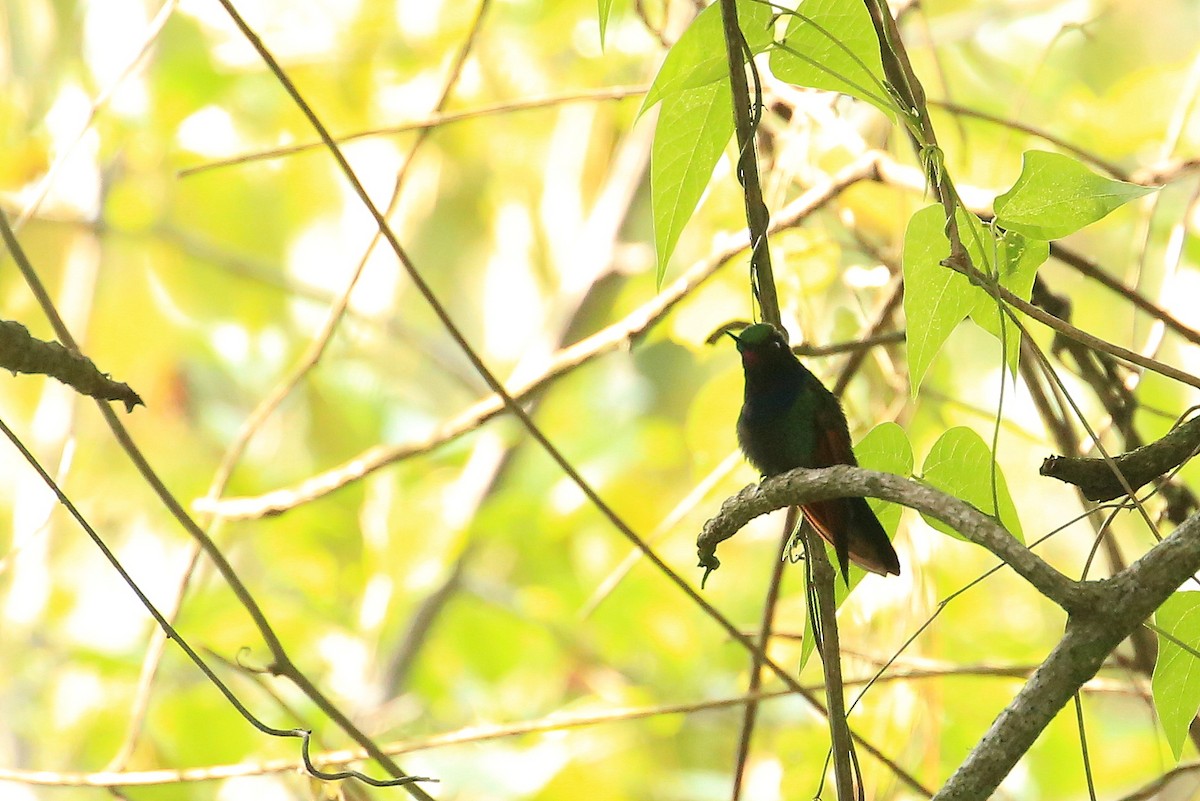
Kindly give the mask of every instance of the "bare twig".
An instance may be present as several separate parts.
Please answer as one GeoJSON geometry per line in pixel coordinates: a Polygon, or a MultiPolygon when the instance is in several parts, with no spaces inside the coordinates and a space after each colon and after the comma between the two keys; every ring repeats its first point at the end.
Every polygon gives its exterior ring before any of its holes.
{"type": "MultiPolygon", "coordinates": [[[[776,607],[785,566],[789,563],[785,556],[799,515],[797,507],[789,507],[782,530],[779,547],[768,584],[756,640],[758,647],[764,654],[767,650],[772,633],[776,607]]],[[[745,769],[749,755],[758,709],[757,700],[748,700],[744,707],[735,764],[731,798],[735,801],[740,799],[745,769]]],[[[762,668],[758,655],[754,654],[751,659],[750,676],[747,689],[747,696],[757,695],[762,679],[762,668]]]]}
{"type": "MultiPolygon", "coordinates": [[[[354,778],[375,786],[405,786],[417,797],[429,797],[414,784],[431,779],[405,775],[397,769],[395,778],[391,780],[376,779],[356,770],[351,770],[328,773],[317,768],[311,761],[309,751],[311,731],[304,729],[279,729],[262,722],[246,707],[188,643],[182,638],[140,588],[104,541],[10,428],[0,420],[0,431],[21,454],[76,522],[88,535],[93,543],[157,623],[245,720],[262,733],[275,737],[300,739],[303,762],[310,775],[326,781],[354,778]]],[[[316,698],[322,700],[319,693],[313,687],[316,698]]],[[[111,409],[101,406],[111,415],[111,409]]]]}
{"type": "Polygon", "coordinates": [[[1130,174],[1120,166],[1070,142],[1041,129],[1012,119],[991,114],[964,106],[954,102],[930,100],[928,106],[943,109],[953,115],[973,118],[1024,133],[1044,140],[1067,152],[1071,153],[1102,169],[1118,180],[1130,181],[1130,174]]]}
{"type": "MultiPolygon", "coordinates": [[[[507,102],[461,112],[436,112],[419,121],[369,130],[334,138],[335,143],[343,144],[366,138],[393,135],[416,131],[424,131],[455,123],[484,117],[555,106],[569,103],[617,100],[644,95],[649,88],[646,84],[564,92],[547,96],[507,102]]],[[[213,161],[180,170],[179,177],[187,177],[211,170],[269,159],[279,158],[325,147],[323,140],[254,152],[213,161]]]]}
{"type": "MultiPolygon", "coordinates": [[[[1159,440],[1113,458],[1116,468],[1125,476],[1128,486],[1135,489],[1173,470],[1200,450],[1200,417],[1181,425],[1159,440]]],[[[1107,460],[1069,456],[1047,457],[1040,470],[1041,475],[1051,477],[1078,486],[1086,498],[1093,501],[1107,501],[1127,494],[1127,488],[1117,481],[1107,460]]]]}
{"type": "Polygon", "coordinates": [[[1200,332],[1186,325],[1160,306],[1149,300],[1139,292],[1129,287],[1111,276],[1096,263],[1072,248],[1056,241],[1050,243],[1050,256],[1071,267],[1081,274],[1119,295],[1124,299],[1156,320],[1161,321],[1166,327],[1194,344],[1200,344],[1200,332]]]}
{"type": "Polygon", "coordinates": [[[808,613],[812,616],[816,645],[823,663],[825,686],[837,798],[841,801],[865,798],[860,775],[854,770],[857,763],[847,718],[842,677],[840,640],[836,618],[835,573],[826,553],[824,543],[812,525],[803,525],[800,530],[805,542],[806,563],[810,585],[808,613]]]}
{"type": "MultiPolygon", "coordinates": [[[[79,352],[52,341],[43,341],[33,337],[25,326],[15,321],[0,320],[0,368],[14,373],[40,374],[52,377],[83,395],[106,401],[121,401],[129,413],[138,405],[144,405],[140,396],[128,384],[116,381],[100,371],[91,359],[79,352]]],[[[14,240],[10,240],[11,232],[6,225],[2,230],[10,251],[15,252],[14,240]]]]}
{"type": "Polygon", "coordinates": [[[1066,337],[1090,348],[1113,356],[1193,387],[1200,388],[1200,378],[1157,360],[1151,359],[1131,350],[1114,344],[1083,331],[1018,297],[1002,286],[992,284],[974,268],[946,259],[943,264],[965,275],[982,288],[990,293],[994,292],[1009,305],[1066,337]]]}
{"type": "Polygon", "coordinates": [[[1200,772],[1200,761],[1191,761],[1176,766],[1166,772],[1161,776],[1134,792],[1120,798],[1119,801],[1150,801],[1154,799],[1167,797],[1168,788],[1175,784],[1183,785],[1187,779],[1191,778],[1190,789],[1184,789],[1179,797],[1187,797],[1194,794],[1199,783],[1194,777],[1200,772]]]}
{"type": "MultiPolygon", "coordinates": [[[[790,696],[793,690],[783,689],[685,703],[617,708],[572,715],[555,714],[543,719],[500,724],[484,723],[449,732],[388,743],[382,746],[387,753],[396,755],[497,740],[511,737],[647,719],[670,715],[690,715],[733,708],[749,703],[760,703],[790,696]]],[[[35,786],[84,786],[97,787],[120,786],[148,786],[199,782],[276,773],[293,773],[303,768],[302,763],[287,758],[179,769],[82,772],[60,771],[34,771],[0,767],[0,780],[35,786]]],[[[868,682],[901,682],[975,676],[1006,678],[1028,678],[1037,666],[949,665],[934,667],[906,667],[878,678],[864,677],[844,680],[847,687],[868,682]]],[[[367,755],[360,749],[343,749],[313,755],[312,761],[325,769],[362,761],[367,755]]],[[[1093,679],[1084,685],[1084,690],[1099,693],[1119,691],[1110,679],[1093,679]]],[[[814,684],[803,687],[810,692],[819,692],[824,685],[814,684]]]]}
{"type": "MultiPolygon", "coordinates": [[[[473,725],[456,731],[389,743],[385,747],[388,753],[396,755],[502,739],[517,736],[681,714],[687,715],[737,707],[751,701],[760,702],[793,695],[791,688],[759,693],[753,696],[743,695],[680,704],[617,708],[583,714],[555,715],[546,719],[514,723],[473,725]]],[[[30,771],[0,767],[0,780],[38,786],[147,786],[209,781],[277,773],[293,773],[303,767],[301,763],[286,758],[181,769],[84,772],[56,771],[30,771]]],[[[360,749],[327,752],[313,757],[314,763],[327,768],[350,764],[367,757],[360,749]]],[[[818,691],[820,687],[811,685],[807,690],[818,691]]]]}

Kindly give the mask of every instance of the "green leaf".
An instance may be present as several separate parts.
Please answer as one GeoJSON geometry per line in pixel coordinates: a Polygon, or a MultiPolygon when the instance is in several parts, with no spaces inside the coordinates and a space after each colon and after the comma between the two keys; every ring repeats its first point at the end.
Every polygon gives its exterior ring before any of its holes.
{"type": "MultiPolygon", "coordinates": [[[[657,260],[657,283],[661,285],[669,261],[682,230],[694,212],[734,126],[720,5],[715,3],[702,11],[670,50],[638,114],[661,101],[662,107],[655,134],[651,159],[651,200],[657,260]]],[[[738,0],[739,24],[752,52],[761,52],[771,43],[773,12],[770,6],[751,0],[738,0]]]]}
{"type": "MultiPolygon", "coordinates": [[[[1023,535],[1016,509],[999,466],[995,468],[996,493],[999,503],[999,516],[996,515],[991,484],[992,470],[992,455],[989,447],[974,430],[964,427],[956,427],[948,430],[934,444],[925,460],[922,479],[931,486],[966,501],[987,514],[998,517],[1000,521],[1016,539],[1023,542],[1023,535]]],[[[939,520],[923,515],[927,523],[938,530],[960,539],[961,535],[939,520]]]]}
{"type": "MultiPolygon", "coordinates": [[[[973,261],[979,269],[995,269],[994,262],[999,261],[999,284],[1023,300],[1029,301],[1038,267],[1049,258],[1049,243],[1043,240],[1031,239],[1012,231],[1004,232],[998,239],[993,239],[993,232],[982,225],[974,215],[963,215],[969,217],[986,238],[984,244],[994,243],[994,253],[988,253],[985,262],[969,247],[973,261]]],[[[1000,314],[996,299],[978,287],[971,287],[978,297],[970,313],[971,320],[1000,340],[1001,336],[1000,314]]],[[[1006,317],[1004,327],[1007,362],[1009,369],[1015,374],[1019,357],[1020,333],[1014,322],[1006,317]]]]}
{"type": "Polygon", "coordinates": [[[1061,154],[1039,151],[1027,151],[1023,157],[1022,171],[1013,187],[1007,192],[996,198],[994,205],[998,225],[1036,239],[1052,240],[1066,236],[1102,218],[1124,203],[1152,192],[1156,189],[1105,178],[1094,173],[1077,160],[1061,154]]]}
{"type": "MultiPolygon", "coordinates": [[[[701,12],[670,49],[639,109],[639,116],[658,102],[688,90],[705,86],[725,78],[727,84],[728,68],[720,3],[713,3],[701,12]]],[[[769,5],[751,0],[738,0],[737,5],[740,28],[752,53],[761,53],[772,43],[773,11],[769,5]]],[[[660,118],[659,129],[664,125],[660,118]]],[[[731,102],[728,113],[732,114],[731,102]]]]}
{"type": "Polygon", "coordinates": [[[862,467],[866,469],[892,473],[904,476],[911,475],[914,462],[914,458],[911,444],[904,429],[896,423],[891,421],[877,424],[864,436],[854,448],[855,455],[862,467]]]}
{"type": "MultiPolygon", "coordinates": [[[[912,448],[904,429],[894,422],[886,422],[878,425],[865,435],[854,449],[856,457],[863,468],[906,476],[911,475],[914,461],[912,448]]],[[[902,509],[899,505],[877,499],[867,499],[889,537],[894,538],[900,519],[902,509]]],[[[866,575],[865,571],[851,563],[849,587],[839,578],[835,583],[835,603],[838,608],[866,575]]],[[[815,648],[810,615],[805,615],[805,631],[802,639],[800,669],[804,666],[815,648]]],[[[832,547],[825,543],[827,558],[836,565],[837,557],[832,547]]]]}
{"type": "MultiPolygon", "coordinates": [[[[911,444],[904,429],[894,422],[886,422],[876,426],[866,434],[854,449],[857,459],[863,468],[905,476],[911,476],[914,464],[914,457],[911,444]]],[[[890,538],[895,535],[902,509],[899,505],[877,499],[867,499],[890,538]]]]}
{"type": "Polygon", "coordinates": [[[598,18],[601,49],[604,48],[607,24],[611,11],[613,0],[598,0],[598,18]]]}
{"type": "MultiPolygon", "coordinates": [[[[942,206],[934,205],[920,210],[911,219],[905,235],[903,262],[905,285],[904,305],[908,323],[908,335],[910,384],[915,395],[930,363],[959,322],[968,315],[981,327],[999,339],[1001,331],[997,301],[980,287],[972,285],[968,278],[940,264],[951,253],[942,206]]],[[[1048,243],[1009,231],[997,241],[992,230],[974,215],[965,213],[960,209],[956,215],[960,236],[976,269],[986,274],[995,274],[998,260],[1000,284],[1022,299],[1029,300],[1037,269],[1048,257],[1048,243]]],[[[1015,372],[1019,353],[1019,331],[1010,319],[1005,321],[1008,367],[1015,372]]]]}
{"type": "Polygon", "coordinates": [[[910,383],[914,397],[931,362],[957,324],[963,319],[974,304],[973,289],[966,277],[940,264],[949,254],[949,243],[944,232],[945,220],[941,206],[935,205],[920,210],[911,218],[905,234],[902,259],[905,290],[903,303],[907,320],[908,363],[910,383]]]}
{"type": "MultiPolygon", "coordinates": [[[[1159,652],[1152,680],[1152,692],[1156,709],[1167,739],[1177,760],[1181,757],[1182,749],[1188,738],[1189,725],[1200,707],[1200,659],[1168,638],[1160,635],[1158,641],[1159,652]]],[[[1169,597],[1155,614],[1156,626],[1171,637],[1195,647],[1200,644],[1200,592],[1176,592],[1169,597]]]]}
{"type": "Polygon", "coordinates": [[[720,81],[674,94],[664,100],[655,134],[651,155],[651,201],[657,259],[657,283],[661,285],[667,264],[684,227],[692,215],[710,180],[716,164],[733,131],[734,123],[731,110],[731,91],[727,81],[720,81]]]}
{"type": "Polygon", "coordinates": [[[885,87],[878,41],[868,11],[863,3],[840,0],[805,0],[791,20],[782,43],[771,50],[770,67],[776,76],[793,84],[844,93],[871,103],[894,119],[897,112],[894,101],[885,87]]]}

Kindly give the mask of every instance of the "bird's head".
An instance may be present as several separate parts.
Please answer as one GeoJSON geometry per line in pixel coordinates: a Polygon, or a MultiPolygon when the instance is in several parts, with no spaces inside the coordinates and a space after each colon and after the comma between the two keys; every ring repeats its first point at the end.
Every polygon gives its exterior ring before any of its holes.
{"type": "Polygon", "coordinates": [[[777,363],[794,361],[795,358],[781,332],[771,324],[759,323],[747,327],[738,335],[728,332],[730,337],[734,339],[741,355],[744,366],[751,369],[760,366],[766,366],[777,363]]]}

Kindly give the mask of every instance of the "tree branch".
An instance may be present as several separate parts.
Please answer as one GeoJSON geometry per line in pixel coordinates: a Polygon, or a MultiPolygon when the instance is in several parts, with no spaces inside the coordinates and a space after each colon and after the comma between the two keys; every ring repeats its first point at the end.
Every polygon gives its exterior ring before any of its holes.
{"type": "Polygon", "coordinates": [[[874,497],[899,503],[945,522],[969,540],[987,549],[1006,563],[1040,592],[1068,612],[1086,609],[1095,600],[1089,584],[1074,581],[1052,567],[1022,544],[994,519],[964,501],[912,480],[891,474],[841,465],[817,470],[797,469],[748,486],[725,501],[717,515],[705,524],[697,540],[700,565],[706,568],[706,575],[720,566],[715,554],[716,545],[732,536],[750,520],[780,508],[842,497],[874,497]]]}
{"type": "MultiPolygon", "coordinates": [[[[1200,418],[1195,418],[1177,427],[1159,440],[1114,457],[1112,462],[1126,479],[1130,488],[1135,489],[1172,470],[1196,454],[1200,447],[1200,418]]],[[[1100,502],[1114,499],[1128,493],[1126,489],[1113,473],[1113,467],[1105,459],[1068,456],[1051,456],[1044,461],[1039,472],[1045,476],[1078,486],[1088,500],[1100,502]]]]}
{"type": "Polygon", "coordinates": [[[1094,590],[1094,602],[1070,615],[1063,638],[935,797],[933,801],[974,801],[988,798],[1058,712],[1086,681],[1092,678],[1106,657],[1153,613],[1182,583],[1200,568],[1200,514],[1196,514],[1126,570],[1109,579],[1088,583],[1094,590]]]}

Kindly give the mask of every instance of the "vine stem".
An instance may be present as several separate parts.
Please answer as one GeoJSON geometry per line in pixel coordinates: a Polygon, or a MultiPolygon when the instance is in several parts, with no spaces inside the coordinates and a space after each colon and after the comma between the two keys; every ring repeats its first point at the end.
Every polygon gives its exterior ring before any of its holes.
{"type": "MultiPolygon", "coordinates": [[[[840,642],[836,619],[835,572],[827,556],[823,542],[813,527],[806,523],[800,527],[805,543],[805,552],[810,570],[810,581],[816,600],[815,608],[808,611],[814,620],[814,632],[821,632],[816,641],[822,660],[837,796],[842,801],[856,798],[855,793],[853,746],[846,714],[840,656],[840,642]]],[[[858,784],[860,800],[862,796],[861,780],[858,784]]]]}
{"type": "Polygon", "coordinates": [[[738,161],[738,178],[742,186],[751,245],[751,266],[752,284],[763,320],[783,330],[770,257],[767,235],[769,224],[769,213],[763,200],[758,170],[755,145],[756,121],[751,113],[752,107],[743,56],[747,54],[747,46],[740,28],[735,0],[720,0],[732,95],[732,102],[739,156],[738,161]]]}
{"type": "MultiPolygon", "coordinates": [[[[751,283],[763,320],[784,331],[773,277],[768,240],[769,213],[763,200],[755,150],[756,119],[752,112],[759,104],[751,101],[744,63],[744,56],[750,59],[750,70],[754,70],[753,59],[740,28],[735,0],[720,0],[738,152],[738,179],[742,186],[751,248],[751,283]]],[[[836,604],[831,567],[828,580],[815,582],[820,618],[825,634],[819,644],[826,683],[826,691],[838,797],[844,801],[853,798],[852,762],[853,758],[853,741],[845,715],[836,622],[836,604]]],[[[736,799],[740,784],[740,772],[752,733],[753,715],[747,714],[738,758],[739,774],[735,779],[734,794],[736,799]]],[[[769,593],[766,606],[773,604],[769,593]]],[[[755,663],[752,672],[757,673],[759,667],[755,663]]]]}

